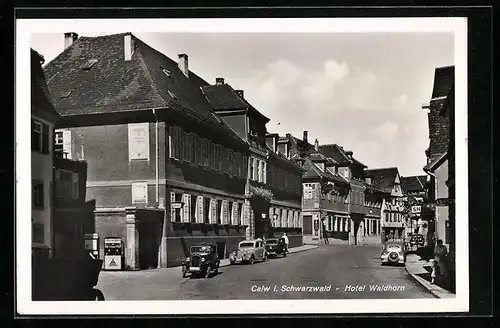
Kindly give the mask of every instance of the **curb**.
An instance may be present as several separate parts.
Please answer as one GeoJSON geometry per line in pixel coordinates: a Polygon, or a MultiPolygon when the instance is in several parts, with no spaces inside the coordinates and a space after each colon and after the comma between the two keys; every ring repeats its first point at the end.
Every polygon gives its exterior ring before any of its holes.
{"type": "Polygon", "coordinates": [[[417,283],[425,289],[432,295],[436,298],[441,299],[440,292],[443,294],[447,294],[454,295],[454,294],[440,287],[434,285],[433,284],[431,289],[428,285],[431,284],[426,280],[410,272],[409,271],[407,267],[405,265],[405,272],[417,283]]]}
{"type": "MultiPolygon", "coordinates": [[[[291,252],[289,250],[289,254],[292,254],[301,252],[310,250],[315,249],[316,249],[320,246],[315,246],[315,247],[304,249],[298,250],[291,252]]],[[[230,266],[229,260],[227,263],[223,264],[222,263],[218,266],[220,267],[223,267],[230,266]]]]}

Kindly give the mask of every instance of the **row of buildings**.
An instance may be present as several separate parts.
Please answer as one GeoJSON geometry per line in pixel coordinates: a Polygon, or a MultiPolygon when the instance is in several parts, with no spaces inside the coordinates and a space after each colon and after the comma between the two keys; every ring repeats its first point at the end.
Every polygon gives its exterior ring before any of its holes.
{"type": "MultiPolygon", "coordinates": [[[[410,217],[404,191],[405,181],[396,168],[370,170],[340,145],[309,142],[307,130],[300,139],[290,134],[283,136],[267,131],[268,118],[248,102],[242,90],[234,90],[222,77],[209,84],[190,70],[188,56],[180,53],[176,62],[152,48],[130,33],[93,37],[79,37],[74,33],[65,33],[65,50],[43,68],[56,116],[60,117],[48,131],[53,134],[53,148],[60,150],[58,158],[73,163],[85,163],[85,176],[79,179],[78,198],[93,199],[92,230],[99,235],[99,254],[103,257],[104,237],[118,237],[123,241],[125,269],[176,266],[183,260],[190,244],[203,241],[217,243],[221,258],[225,257],[244,239],[275,236],[287,233],[291,247],[320,242],[325,234],[337,243],[354,244],[379,243],[386,238],[398,238],[426,227],[415,210],[415,217],[410,217]]],[[[46,215],[45,245],[54,248],[52,220],[46,215]]],[[[74,217],[70,215],[62,220],[67,224],[73,224],[74,217]]],[[[410,177],[408,181],[421,181],[419,177],[410,177]]]]}

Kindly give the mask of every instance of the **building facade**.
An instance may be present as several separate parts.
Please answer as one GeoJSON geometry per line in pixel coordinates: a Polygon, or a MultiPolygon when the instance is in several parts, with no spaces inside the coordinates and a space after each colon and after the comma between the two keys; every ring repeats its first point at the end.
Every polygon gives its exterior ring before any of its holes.
{"type": "Polygon", "coordinates": [[[245,99],[243,90],[235,90],[221,78],[217,78],[215,85],[205,86],[201,89],[215,113],[249,146],[248,153],[248,174],[246,178],[245,193],[245,205],[249,210],[248,224],[246,229],[246,239],[280,236],[285,232],[289,237],[290,247],[301,246],[303,242],[301,224],[301,183],[302,169],[278,151],[279,137],[275,134],[267,134],[266,125],[270,120],[254,107],[245,99]]]}
{"type": "Polygon", "coordinates": [[[370,181],[375,186],[381,189],[385,192],[381,209],[381,235],[382,241],[389,239],[403,239],[405,235],[406,223],[404,202],[399,171],[395,166],[390,168],[370,169],[365,171],[366,179],[370,181]]]}
{"type": "Polygon", "coordinates": [[[31,165],[32,187],[32,247],[33,255],[42,255],[52,257],[54,244],[53,231],[54,202],[53,198],[54,190],[53,175],[54,157],[53,136],[55,124],[61,119],[55,110],[48,90],[44,73],[41,65],[44,63],[43,56],[31,48],[31,165]]]}
{"type": "MultiPolygon", "coordinates": [[[[64,158],[64,154],[58,149],[58,145],[55,145],[54,172],[54,230],[53,235],[54,239],[53,248],[53,252],[54,258],[59,259],[67,258],[72,259],[77,258],[83,254],[85,249],[85,234],[90,234],[94,233],[95,227],[94,216],[95,204],[94,200],[86,201],[87,162],[79,160],[77,161],[64,158]]],[[[56,140],[57,140],[59,132],[56,132],[56,140]]]]}
{"type": "MultiPolygon", "coordinates": [[[[176,62],[147,45],[130,33],[125,33],[91,38],[66,34],[66,49],[45,67],[56,108],[65,119],[59,142],[72,159],[85,159],[88,163],[87,197],[96,200],[95,229],[101,240],[107,237],[119,237],[123,240],[126,269],[177,266],[184,259],[191,244],[199,242],[210,242],[218,245],[219,255],[223,258],[236,248],[238,242],[245,239],[250,214],[245,202],[245,188],[248,171],[248,145],[221,119],[213,113],[200,88],[209,84],[188,69],[188,55],[180,54],[176,62]]],[[[102,255],[104,245],[101,241],[100,250],[102,255]]]]}
{"type": "Polygon", "coordinates": [[[431,101],[430,100],[428,117],[429,123],[429,147],[426,151],[427,159],[427,164],[423,169],[429,176],[430,189],[428,187],[428,200],[434,210],[433,240],[441,239],[445,245],[449,246],[452,240],[452,225],[450,221],[450,204],[452,207],[453,197],[450,197],[448,182],[450,175],[450,152],[449,154],[451,135],[450,113],[454,110],[446,111],[445,108],[453,104],[453,96],[454,66],[448,66],[435,69],[434,83],[431,101]]]}

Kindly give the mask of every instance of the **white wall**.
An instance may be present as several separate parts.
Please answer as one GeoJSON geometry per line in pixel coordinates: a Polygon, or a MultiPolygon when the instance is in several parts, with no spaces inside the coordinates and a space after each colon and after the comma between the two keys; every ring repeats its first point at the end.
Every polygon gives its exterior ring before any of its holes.
{"type": "Polygon", "coordinates": [[[34,151],[31,152],[31,172],[32,178],[43,182],[44,188],[44,205],[43,209],[32,209],[32,215],[33,223],[39,223],[44,224],[44,244],[51,248],[52,248],[52,223],[51,216],[53,204],[51,194],[52,190],[51,186],[53,182],[53,145],[51,141],[53,137],[54,125],[51,123],[33,116],[33,118],[41,122],[48,124],[50,129],[49,134],[49,154],[44,154],[34,151]]]}
{"type": "Polygon", "coordinates": [[[442,239],[444,244],[445,242],[446,244],[446,231],[445,224],[448,219],[448,206],[436,206],[436,229],[437,239],[442,239]]]}
{"type": "Polygon", "coordinates": [[[448,187],[446,186],[446,182],[448,179],[448,160],[446,160],[443,164],[436,169],[435,173],[436,177],[435,182],[435,199],[444,198],[448,198],[448,187]]]}

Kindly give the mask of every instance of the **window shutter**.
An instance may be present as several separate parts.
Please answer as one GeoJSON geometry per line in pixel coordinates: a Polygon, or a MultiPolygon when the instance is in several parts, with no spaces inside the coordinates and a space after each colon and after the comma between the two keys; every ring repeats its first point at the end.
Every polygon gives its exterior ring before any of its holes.
{"type": "Polygon", "coordinates": [[[50,129],[49,125],[45,124],[42,124],[42,152],[46,154],[48,154],[50,151],[50,140],[49,135],[50,129]]]}

